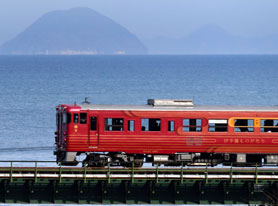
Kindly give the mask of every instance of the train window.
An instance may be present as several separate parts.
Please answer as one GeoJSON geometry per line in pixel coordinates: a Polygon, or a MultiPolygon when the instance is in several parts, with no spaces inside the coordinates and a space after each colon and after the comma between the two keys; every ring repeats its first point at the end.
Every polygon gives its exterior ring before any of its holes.
{"type": "Polygon", "coordinates": [[[261,132],[267,132],[269,133],[274,132],[278,132],[278,120],[274,120],[264,119],[265,120],[261,120],[261,132]]]}
{"type": "Polygon", "coordinates": [[[87,124],[87,113],[80,113],[80,124],[87,124]]]}
{"type": "Polygon", "coordinates": [[[65,124],[67,123],[67,113],[63,113],[62,118],[62,123],[65,124]]]}
{"type": "Polygon", "coordinates": [[[175,130],[174,121],[172,120],[173,121],[168,121],[168,131],[173,132],[175,130]]]}
{"type": "Polygon", "coordinates": [[[122,118],[105,118],[105,131],[124,131],[124,119],[122,118]]]}
{"type": "Polygon", "coordinates": [[[235,119],[234,126],[235,124],[235,130],[233,131],[238,132],[254,132],[254,120],[250,119],[235,119]]]}
{"type": "Polygon", "coordinates": [[[71,123],[71,114],[69,113],[67,113],[67,124],[71,123]]]}
{"type": "Polygon", "coordinates": [[[129,120],[128,123],[128,131],[134,131],[134,120],[129,120]]]}
{"type": "Polygon", "coordinates": [[[97,117],[93,116],[91,116],[90,119],[90,130],[92,131],[96,131],[97,125],[97,117]]]}
{"type": "Polygon", "coordinates": [[[142,129],[142,131],[160,131],[161,125],[161,121],[160,119],[156,119],[153,118],[149,119],[142,119],[141,123],[142,129]]]}
{"type": "Polygon", "coordinates": [[[201,132],[202,130],[202,119],[183,119],[183,132],[201,132]]]}
{"type": "Polygon", "coordinates": [[[211,119],[209,121],[209,132],[224,132],[228,131],[228,121],[224,119],[218,120],[220,119],[215,120],[211,119]]]}
{"type": "Polygon", "coordinates": [[[79,115],[76,113],[74,113],[73,119],[74,123],[78,124],[77,123],[79,122],[79,115]]]}

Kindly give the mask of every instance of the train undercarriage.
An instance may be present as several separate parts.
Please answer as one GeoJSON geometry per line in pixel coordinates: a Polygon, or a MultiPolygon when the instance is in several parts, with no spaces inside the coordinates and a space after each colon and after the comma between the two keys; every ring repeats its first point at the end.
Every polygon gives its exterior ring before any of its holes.
{"type": "MultiPolygon", "coordinates": [[[[138,167],[142,167],[144,163],[149,163],[153,165],[176,166],[216,166],[220,164],[226,166],[230,165],[237,166],[251,166],[278,165],[278,154],[226,154],[204,153],[179,153],[167,155],[168,154],[132,154],[109,152],[105,153],[86,153],[86,156],[82,163],[83,166],[94,167],[117,166],[132,167],[130,166],[138,167]]],[[[80,155],[80,152],[59,152],[61,153],[56,153],[57,161],[63,165],[77,165],[76,156],[80,155]]]]}

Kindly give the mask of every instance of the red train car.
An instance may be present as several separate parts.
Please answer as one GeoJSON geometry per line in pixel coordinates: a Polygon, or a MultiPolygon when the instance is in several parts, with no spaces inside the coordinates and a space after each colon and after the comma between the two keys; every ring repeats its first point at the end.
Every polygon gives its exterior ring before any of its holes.
{"type": "Polygon", "coordinates": [[[201,165],[205,164],[214,165],[220,164],[229,165],[278,165],[278,106],[208,106],[194,105],[191,100],[159,100],[149,99],[147,105],[96,105],[92,104],[70,105],[60,105],[56,107],[57,113],[56,150],[57,163],[76,165],[76,156],[85,153],[86,157],[83,163],[92,166],[104,166],[108,164],[128,166],[132,163],[139,167],[145,162],[168,165],[201,165]]]}

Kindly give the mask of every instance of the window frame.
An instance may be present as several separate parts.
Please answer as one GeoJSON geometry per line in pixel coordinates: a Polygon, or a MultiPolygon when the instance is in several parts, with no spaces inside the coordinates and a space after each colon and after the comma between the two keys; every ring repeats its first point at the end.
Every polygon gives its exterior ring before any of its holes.
{"type": "Polygon", "coordinates": [[[244,133],[248,132],[246,133],[254,132],[255,130],[255,120],[253,119],[244,118],[243,120],[243,118],[237,119],[235,118],[233,123],[234,125],[234,132],[237,133],[244,133]],[[241,125],[235,125],[238,123],[235,121],[247,121],[247,126],[241,125]],[[252,124],[252,126],[249,126],[249,121],[250,121],[254,122],[252,124]],[[240,130],[243,129],[247,129],[247,131],[242,131],[240,130]],[[236,131],[238,128],[240,131],[236,131]],[[251,130],[252,131],[249,131],[249,127],[251,130]]]}
{"type": "Polygon", "coordinates": [[[62,116],[61,114],[62,120],[62,124],[64,125],[68,124],[68,112],[62,112],[62,116]]]}
{"type": "Polygon", "coordinates": [[[79,124],[79,114],[77,113],[73,113],[73,123],[75,124],[79,124]],[[75,118],[77,115],[77,121],[75,121],[76,119],[75,118]]]}
{"type": "Polygon", "coordinates": [[[162,132],[162,119],[160,118],[141,118],[141,125],[140,129],[141,127],[140,131],[143,132],[162,132]],[[159,130],[150,130],[150,120],[155,120],[155,121],[159,120],[159,130]],[[143,127],[145,127],[145,129],[147,129],[143,123],[144,120],[148,120],[148,130],[144,130],[143,131],[143,127]]]}
{"type": "Polygon", "coordinates": [[[263,118],[261,119],[260,120],[260,133],[272,133],[277,134],[278,132],[278,119],[274,119],[270,118],[271,119],[263,118]],[[273,121],[273,125],[271,126],[265,126],[265,121],[267,121],[268,120],[273,121]],[[269,129],[269,131],[263,131],[261,130],[266,130],[264,129],[269,129]],[[264,126],[262,126],[262,121],[264,121],[264,126]]]}
{"type": "Polygon", "coordinates": [[[104,117],[104,132],[124,132],[125,130],[125,118],[121,117],[104,117]],[[123,121],[124,122],[120,125],[113,125],[113,119],[119,119],[123,121]],[[118,127],[122,129],[120,130],[114,130],[113,131],[113,127],[118,127]],[[111,124],[108,124],[109,119],[111,119],[111,124]],[[109,130],[109,126],[110,128],[111,126],[112,130],[109,130]]]}
{"type": "Polygon", "coordinates": [[[97,131],[98,129],[98,117],[96,116],[90,116],[90,131],[97,131]],[[94,120],[95,124],[95,129],[92,129],[92,118],[95,118],[95,122],[94,120]]]}
{"type": "Polygon", "coordinates": [[[167,123],[167,132],[173,133],[174,131],[175,133],[176,127],[176,121],[174,120],[169,120],[168,118],[167,123]],[[170,126],[169,123],[171,124],[171,122],[173,122],[173,131],[169,130],[169,126],[171,127],[171,125],[170,126]]]}
{"type": "Polygon", "coordinates": [[[198,132],[202,132],[203,130],[203,119],[201,118],[182,118],[182,132],[195,132],[193,133],[198,132]],[[190,122],[191,121],[193,120],[196,120],[196,125],[191,125],[190,122]],[[197,130],[190,131],[190,128],[194,128],[197,130]],[[188,124],[184,124],[184,121],[187,121],[188,119],[188,124]],[[200,124],[198,124],[198,121],[200,121],[200,124]],[[188,131],[186,130],[188,127],[188,131]],[[200,128],[200,130],[197,129],[200,128]]]}
{"type": "Polygon", "coordinates": [[[229,128],[228,119],[208,119],[208,132],[211,133],[216,133],[214,132],[220,133],[218,132],[222,133],[221,132],[225,133],[229,132],[229,128]],[[216,128],[220,125],[218,124],[222,124],[225,125],[223,124],[227,125],[225,126],[226,130],[224,131],[216,131],[216,128]],[[210,131],[210,128],[214,128],[214,131],[210,131]],[[222,123],[220,122],[222,121],[226,121],[226,123],[222,123]],[[210,121],[215,121],[214,123],[210,123],[210,121]],[[209,125],[211,124],[214,124],[214,126],[209,125]]]}
{"type": "Polygon", "coordinates": [[[80,116],[79,121],[80,124],[84,124],[84,125],[88,123],[88,114],[85,112],[80,112],[80,114],[79,118],[80,116]],[[80,117],[83,115],[87,116],[85,117],[87,118],[80,117]],[[85,120],[84,122],[82,121],[85,120]]]}
{"type": "Polygon", "coordinates": [[[67,124],[70,124],[71,122],[72,117],[71,119],[72,116],[71,113],[67,112],[67,124]]]}
{"type": "Polygon", "coordinates": [[[137,122],[133,119],[128,119],[127,122],[127,132],[135,132],[135,122],[137,122]],[[133,122],[133,130],[130,130],[130,122],[133,122]]]}

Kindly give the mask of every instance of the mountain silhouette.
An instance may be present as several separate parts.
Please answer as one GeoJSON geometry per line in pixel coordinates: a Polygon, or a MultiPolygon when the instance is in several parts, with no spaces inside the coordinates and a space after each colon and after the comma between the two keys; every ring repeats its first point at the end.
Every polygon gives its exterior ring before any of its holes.
{"type": "Polygon", "coordinates": [[[189,35],[181,38],[173,38],[161,37],[150,39],[144,40],[145,45],[149,47],[149,53],[154,54],[278,54],[278,35],[267,36],[261,37],[243,37],[231,35],[222,28],[213,24],[209,24],[204,26],[193,32],[189,35]]]}
{"type": "Polygon", "coordinates": [[[102,15],[91,9],[81,7],[83,8],[74,8],[69,10],[55,11],[47,13],[40,18],[13,39],[3,44],[0,48],[0,53],[5,54],[145,54],[147,49],[139,39],[122,26],[110,19],[102,15]]]}

